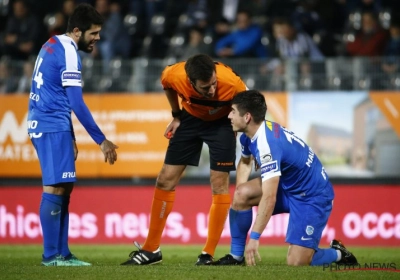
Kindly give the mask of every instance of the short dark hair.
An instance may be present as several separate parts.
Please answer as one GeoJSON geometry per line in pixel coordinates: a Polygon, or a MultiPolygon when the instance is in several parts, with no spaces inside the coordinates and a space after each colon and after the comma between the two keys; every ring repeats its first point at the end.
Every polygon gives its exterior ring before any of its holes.
{"type": "Polygon", "coordinates": [[[214,71],[215,72],[216,72],[216,68],[215,63],[211,57],[205,54],[197,54],[192,56],[186,61],[185,65],[185,69],[186,73],[189,78],[190,81],[194,83],[198,80],[203,81],[208,81],[212,76],[214,71]]]}
{"type": "Polygon", "coordinates": [[[77,27],[83,33],[90,29],[92,25],[97,25],[102,26],[104,21],[103,17],[100,15],[94,7],[88,4],[84,3],[82,3],[77,6],[72,14],[69,19],[66,32],[72,32],[75,27],[77,27]]]}
{"type": "Polygon", "coordinates": [[[240,115],[242,116],[247,112],[251,114],[255,123],[260,123],[264,121],[267,110],[267,105],[263,94],[256,90],[247,90],[242,92],[241,92],[234,97],[232,101],[232,104],[237,106],[240,115]]]}

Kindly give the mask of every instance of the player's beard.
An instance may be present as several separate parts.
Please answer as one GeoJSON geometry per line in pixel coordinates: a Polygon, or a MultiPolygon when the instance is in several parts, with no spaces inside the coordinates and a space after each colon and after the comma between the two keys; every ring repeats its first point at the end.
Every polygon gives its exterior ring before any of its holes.
{"type": "Polygon", "coordinates": [[[93,50],[93,45],[90,49],[89,46],[92,42],[88,42],[85,40],[83,36],[79,38],[78,45],[78,49],[82,51],[87,53],[91,53],[93,50]]]}

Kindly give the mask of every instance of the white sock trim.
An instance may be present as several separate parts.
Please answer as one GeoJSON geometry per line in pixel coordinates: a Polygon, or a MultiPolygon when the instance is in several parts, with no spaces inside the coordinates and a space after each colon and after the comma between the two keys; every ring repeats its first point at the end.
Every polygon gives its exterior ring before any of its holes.
{"type": "Polygon", "coordinates": [[[340,250],[336,250],[337,256],[336,262],[340,261],[342,257],[342,254],[340,250]]]}

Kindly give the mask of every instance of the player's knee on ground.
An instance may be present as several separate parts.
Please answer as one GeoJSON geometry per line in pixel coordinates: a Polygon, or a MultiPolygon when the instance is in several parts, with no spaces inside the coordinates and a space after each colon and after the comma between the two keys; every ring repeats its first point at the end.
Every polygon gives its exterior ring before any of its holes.
{"type": "Polygon", "coordinates": [[[287,261],[287,265],[292,266],[309,266],[311,264],[311,260],[308,260],[308,258],[299,257],[301,258],[292,257],[290,259],[288,256],[287,261]]]}
{"type": "Polygon", "coordinates": [[[290,266],[307,266],[311,264],[312,258],[314,253],[314,249],[306,248],[301,246],[291,245],[288,252],[287,259],[287,264],[290,266]]]}

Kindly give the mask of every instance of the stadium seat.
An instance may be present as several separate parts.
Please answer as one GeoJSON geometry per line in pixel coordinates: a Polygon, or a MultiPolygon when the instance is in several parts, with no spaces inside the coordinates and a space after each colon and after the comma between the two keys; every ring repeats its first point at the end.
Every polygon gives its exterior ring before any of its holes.
{"type": "Polygon", "coordinates": [[[186,42],[186,39],[184,34],[183,33],[179,33],[174,35],[170,38],[169,43],[167,54],[167,56],[177,57],[178,58],[182,56],[186,42]]]}
{"type": "Polygon", "coordinates": [[[389,9],[384,9],[380,11],[378,16],[379,20],[379,21],[381,25],[384,29],[389,29],[392,18],[391,13],[389,9]]]}
{"type": "Polygon", "coordinates": [[[350,27],[351,27],[356,30],[360,30],[361,29],[362,15],[360,11],[355,11],[349,14],[349,23],[350,27]]]}
{"type": "Polygon", "coordinates": [[[54,14],[52,13],[45,15],[44,20],[43,18],[43,22],[45,26],[47,29],[51,29],[55,24],[56,22],[56,18],[54,14]]]}
{"type": "Polygon", "coordinates": [[[0,0],[0,15],[3,16],[7,16],[9,12],[10,8],[9,6],[10,2],[9,0],[0,0]]]}
{"type": "Polygon", "coordinates": [[[124,24],[128,31],[128,32],[131,36],[135,34],[137,32],[138,26],[138,17],[134,14],[128,13],[124,18],[124,24]]]}

